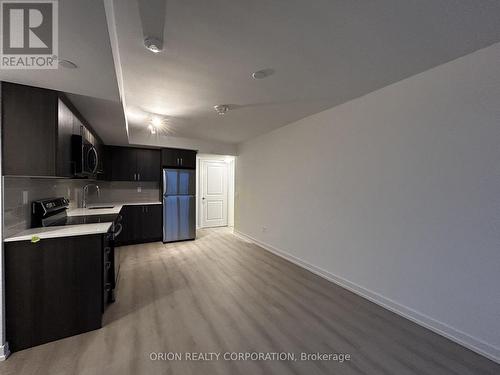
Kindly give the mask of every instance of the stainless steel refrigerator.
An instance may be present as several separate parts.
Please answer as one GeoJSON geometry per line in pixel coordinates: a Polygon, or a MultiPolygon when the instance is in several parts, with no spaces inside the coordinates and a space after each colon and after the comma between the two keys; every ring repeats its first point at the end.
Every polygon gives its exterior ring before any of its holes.
{"type": "Polygon", "coordinates": [[[196,233],[196,225],[195,196],[196,192],[195,181],[195,170],[181,169],[173,169],[165,168],[163,171],[163,242],[168,242],[195,239],[196,233]]]}

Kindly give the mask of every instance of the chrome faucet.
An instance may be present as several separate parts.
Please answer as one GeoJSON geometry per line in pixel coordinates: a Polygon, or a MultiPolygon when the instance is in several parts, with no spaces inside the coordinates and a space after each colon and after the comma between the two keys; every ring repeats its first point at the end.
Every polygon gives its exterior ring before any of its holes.
{"type": "Polygon", "coordinates": [[[93,183],[89,183],[84,186],[82,190],[83,191],[82,198],[82,207],[85,208],[86,208],[87,204],[86,199],[87,198],[86,195],[87,195],[89,186],[95,186],[97,192],[98,198],[100,195],[100,189],[98,185],[93,183]]]}

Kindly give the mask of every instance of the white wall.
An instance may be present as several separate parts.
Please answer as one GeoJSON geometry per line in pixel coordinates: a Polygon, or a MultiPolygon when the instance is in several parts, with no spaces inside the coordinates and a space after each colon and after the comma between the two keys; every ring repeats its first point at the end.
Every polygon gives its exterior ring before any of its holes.
{"type": "Polygon", "coordinates": [[[300,263],[305,262],[314,270],[434,329],[492,358],[500,358],[500,43],[297,122],[240,145],[236,171],[236,230],[300,263]]]}

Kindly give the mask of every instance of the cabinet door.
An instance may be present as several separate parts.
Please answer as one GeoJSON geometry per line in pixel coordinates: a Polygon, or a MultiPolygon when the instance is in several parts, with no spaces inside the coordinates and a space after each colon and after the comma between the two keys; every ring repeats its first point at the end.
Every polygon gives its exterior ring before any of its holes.
{"type": "Polygon", "coordinates": [[[133,148],[121,147],[111,147],[111,179],[114,181],[135,181],[137,174],[137,162],[136,153],[133,148]]]}
{"type": "Polygon", "coordinates": [[[2,119],[3,161],[3,173],[7,175],[56,176],[56,150],[58,106],[58,97],[55,91],[2,82],[2,119]]]}
{"type": "Polygon", "coordinates": [[[162,166],[165,167],[173,167],[175,168],[179,166],[179,159],[178,150],[174,149],[162,149],[161,154],[162,152],[162,166]]]}
{"type": "Polygon", "coordinates": [[[188,168],[192,169],[196,168],[196,151],[188,150],[179,150],[178,153],[180,161],[180,167],[184,168],[188,168]]]}
{"type": "Polygon", "coordinates": [[[174,149],[166,148],[168,149],[162,149],[162,167],[184,168],[188,168],[192,169],[196,168],[196,153],[198,152],[192,150],[174,149]]]}
{"type": "Polygon", "coordinates": [[[102,240],[100,235],[92,235],[50,239],[44,239],[34,245],[29,241],[10,242],[5,246],[7,339],[13,351],[21,350],[31,346],[38,345],[101,327],[102,286],[102,240]]]}
{"type": "Polygon", "coordinates": [[[139,181],[160,181],[160,160],[161,156],[160,154],[160,150],[146,149],[136,149],[137,165],[137,172],[139,181]]]}
{"type": "Polygon", "coordinates": [[[138,242],[141,240],[142,236],[143,225],[142,221],[143,219],[142,206],[131,205],[129,206],[124,206],[121,211],[122,219],[120,223],[122,224],[122,231],[115,241],[117,246],[129,244],[138,242]]]}
{"type": "Polygon", "coordinates": [[[72,162],[71,138],[73,133],[74,117],[73,113],[60,98],[58,101],[58,129],[57,133],[58,137],[57,142],[57,176],[70,177],[74,175],[74,166],[72,162]]]}
{"type": "Polygon", "coordinates": [[[131,206],[124,206],[120,212],[122,219],[120,223],[122,226],[122,230],[118,237],[116,237],[115,241],[115,245],[119,246],[126,244],[130,242],[132,237],[134,223],[133,218],[133,212],[130,211],[131,206]]]}
{"type": "Polygon", "coordinates": [[[160,240],[162,237],[162,207],[161,203],[156,205],[146,205],[142,206],[142,218],[143,216],[142,225],[142,240],[147,241],[156,240],[160,240]]]}

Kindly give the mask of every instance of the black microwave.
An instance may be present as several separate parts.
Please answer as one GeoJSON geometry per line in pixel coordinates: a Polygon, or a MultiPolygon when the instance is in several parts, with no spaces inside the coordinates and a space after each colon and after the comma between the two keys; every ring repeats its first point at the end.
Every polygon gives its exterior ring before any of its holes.
{"type": "Polygon", "coordinates": [[[72,160],[74,167],[74,175],[78,177],[95,177],[98,171],[99,161],[99,155],[96,147],[82,136],[80,135],[72,135],[72,160]]]}

